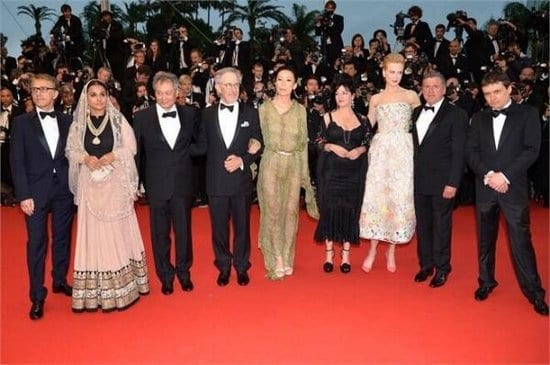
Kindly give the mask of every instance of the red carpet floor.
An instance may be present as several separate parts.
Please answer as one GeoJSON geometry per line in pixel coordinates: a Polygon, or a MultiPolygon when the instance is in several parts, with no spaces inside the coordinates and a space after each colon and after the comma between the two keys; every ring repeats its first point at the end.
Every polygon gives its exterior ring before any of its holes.
{"type": "MultiPolygon", "coordinates": [[[[297,258],[294,276],[275,282],[265,279],[261,253],[257,248],[258,209],[253,207],[253,243],[251,281],[249,287],[238,287],[234,273],[229,286],[221,288],[216,285],[207,209],[195,209],[193,216],[195,261],[191,271],[196,290],[184,294],[177,285],[172,296],[163,296],[154,273],[148,223],[148,209],[139,206],[138,213],[149,261],[151,294],[142,298],[135,306],[124,312],[72,314],[69,297],[49,293],[43,319],[34,322],[29,319],[28,282],[25,261],[25,232],[22,214],[18,208],[1,208],[1,364],[327,364],[503,364],[549,364],[549,319],[535,313],[521,293],[514,276],[503,230],[498,243],[497,278],[500,284],[487,301],[480,303],[473,299],[477,274],[474,216],[472,207],[460,207],[454,217],[452,272],[446,286],[436,289],[412,281],[417,269],[416,240],[397,249],[398,271],[393,274],[386,271],[383,245],[372,273],[366,274],[359,269],[368,245],[352,249],[352,272],[346,276],[337,270],[329,275],[322,272],[324,249],[311,241],[315,223],[302,213],[298,237],[297,258]]],[[[548,209],[532,206],[532,229],[540,272],[545,288],[549,287],[548,209]]],[[[48,276],[46,286],[52,286],[48,276]]]]}

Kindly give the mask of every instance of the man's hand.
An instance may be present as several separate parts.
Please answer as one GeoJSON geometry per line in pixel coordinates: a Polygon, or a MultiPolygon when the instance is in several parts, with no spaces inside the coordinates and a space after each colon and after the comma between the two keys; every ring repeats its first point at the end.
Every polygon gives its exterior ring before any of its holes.
{"type": "Polygon", "coordinates": [[[500,193],[506,193],[508,190],[508,184],[506,179],[504,175],[500,172],[496,172],[491,174],[487,175],[487,185],[496,191],[500,193]]]}
{"type": "Polygon", "coordinates": [[[447,185],[444,188],[442,196],[446,199],[451,199],[455,197],[457,189],[454,187],[447,185]]]}
{"type": "Polygon", "coordinates": [[[227,171],[231,173],[243,166],[243,161],[241,157],[234,155],[229,155],[224,162],[224,166],[227,171]]]}
{"type": "Polygon", "coordinates": [[[33,215],[35,207],[34,204],[34,200],[31,198],[27,199],[26,199],[20,202],[20,206],[22,210],[24,213],[25,214],[29,216],[33,215]]]}

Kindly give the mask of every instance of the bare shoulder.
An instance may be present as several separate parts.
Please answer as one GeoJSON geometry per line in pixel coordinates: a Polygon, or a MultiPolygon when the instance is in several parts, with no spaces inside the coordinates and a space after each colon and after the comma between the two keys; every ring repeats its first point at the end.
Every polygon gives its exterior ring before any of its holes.
{"type": "Polygon", "coordinates": [[[421,103],[418,95],[415,91],[411,90],[406,90],[405,93],[406,98],[407,102],[413,107],[416,107],[420,105],[421,103]]]}

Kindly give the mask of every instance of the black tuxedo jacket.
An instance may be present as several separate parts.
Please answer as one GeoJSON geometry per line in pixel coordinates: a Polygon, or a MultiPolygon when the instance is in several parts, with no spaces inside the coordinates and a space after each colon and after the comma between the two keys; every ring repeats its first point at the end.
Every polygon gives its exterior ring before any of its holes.
{"type": "Polygon", "coordinates": [[[192,44],[187,41],[176,39],[172,43],[168,44],[170,48],[169,65],[170,70],[178,76],[180,76],[185,69],[180,69],[180,46],[183,42],[183,49],[184,59],[188,70],[192,65],[190,54],[192,49],[194,48],[192,44]]]}
{"type": "Polygon", "coordinates": [[[461,108],[454,106],[445,99],[434,117],[420,145],[418,135],[416,123],[422,110],[422,106],[417,107],[413,112],[414,175],[415,192],[428,195],[441,195],[446,184],[458,189],[463,175],[465,163],[464,152],[468,123],[468,116],[461,108]]]}
{"type": "Polygon", "coordinates": [[[206,151],[206,142],[204,130],[200,121],[198,112],[195,108],[186,106],[176,106],[181,127],[172,151],[162,132],[156,107],[152,106],[135,114],[134,119],[134,129],[137,145],[136,163],[140,176],[140,180],[144,182],[147,195],[150,200],[168,200],[174,197],[181,197],[193,195],[193,181],[192,156],[203,155],[206,151]]]}
{"type": "Polygon", "coordinates": [[[257,110],[250,106],[240,102],[239,107],[239,112],[236,129],[230,146],[226,147],[221,130],[218,115],[218,110],[219,106],[216,104],[205,109],[202,114],[202,123],[205,127],[208,144],[207,152],[206,175],[206,187],[208,195],[219,196],[227,196],[244,194],[252,191],[252,178],[250,165],[260,157],[261,150],[252,155],[247,152],[250,139],[257,139],[263,146],[263,141],[260,129],[257,110]],[[225,169],[224,164],[225,159],[232,154],[241,157],[243,161],[243,169],[238,169],[231,174],[225,169]]]}
{"type": "Polygon", "coordinates": [[[84,45],[84,41],[82,24],[79,18],[75,15],[71,15],[70,26],[66,23],[68,22],[62,14],[52,29],[51,34],[63,28],[63,34],[70,36],[70,44],[75,47],[74,50],[78,52],[82,52],[84,45]]]}
{"type": "Polygon", "coordinates": [[[343,16],[336,14],[332,14],[332,25],[322,26],[316,27],[316,35],[322,35],[322,46],[330,48],[335,50],[339,53],[344,46],[342,37],[342,33],[344,29],[344,20],[343,16]],[[329,37],[330,39],[330,44],[327,43],[329,37]]]}
{"type": "Polygon", "coordinates": [[[54,158],[52,158],[41,123],[36,111],[20,115],[14,119],[11,134],[10,162],[15,191],[15,196],[18,201],[33,198],[36,207],[44,207],[48,200],[54,177],[53,171],[55,170],[59,180],[67,194],[71,194],[68,185],[68,161],[65,155],[65,149],[68,133],[72,118],[58,111],[56,113],[57,122],[59,130],[59,137],[54,158]]]}
{"type": "MultiPolygon", "coordinates": [[[[250,68],[251,59],[250,61],[251,54],[250,43],[247,41],[241,41],[239,44],[239,50],[237,56],[238,68],[244,72],[248,72],[250,68]]],[[[233,60],[233,56],[236,46],[236,42],[232,41],[224,53],[223,58],[221,64],[226,67],[231,67],[233,60]]]]}
{"type": "Polygon", "coordinates": [[[503,195],[511,202],[521,204],[528,204],[528,187],[527,170],[538,157],[541,139],[541,129],[537,110],[527,105],[512,104],[509,109],[499,141],[498,150],[494,141],[493,122],[491,113],[489,109],[478,112],[473,116],[470,127],[466,147],[466,154],[468,164],[476,176],[476,202],[483,202],[491,200],[498,193],[483,183],[483,178],[489,171],[502,172],[510,182],[509,191],[503,195]]]}
{"type": "Polygon", "coordinates": [[[450,77],[457,77],[461,82],[466,79],[470,79],[469,68],[467,59],[464,55],[460,54],[457,56],[455,64],[453,64],[451,56],[448,51],[442,54],[441,54],[436,63],[440,72],[441,72],[446,79],[450,77]]]}
{"type": "Polygon", "coordinates": [[[404,36],[405,40],[415,36],[416,42],[420,47],[421,51],[428,53],[429,51],[429,47],[432,41],[433,37],[429,26],[426,22],[419,20],[413,32],[411,32],[413,24],[411,23],[407,24],[404,31],[404,36]]]}
{"type": "Polygon", "coordinates": [[[435,38],[432,38],[431,42],[427,50],[426,54],[427,54],[429,58],[431,63],[436,64],[439,59],[442,55],[450,53],[449,52],[449,47],[450,41],[444,38],[443,38],[440,43],[439,47],[437,48],[437,52],[435,52],[436,45],[437,41],[435,38]]]}

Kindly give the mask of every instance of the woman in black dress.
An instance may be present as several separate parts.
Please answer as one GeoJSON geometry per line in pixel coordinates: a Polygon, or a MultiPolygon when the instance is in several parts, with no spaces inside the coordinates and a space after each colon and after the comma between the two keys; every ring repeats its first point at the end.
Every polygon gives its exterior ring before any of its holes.
{"type": "Polygon", "coordinates": [[[315,234],[315,240],[326,244],[326,258],[323,267],[325,272],[333,272],[334,243],[342,244],[340,271],[347,273],[351,272],[350,258],[350,244],[359,244],[359,218],[367,166],[367,148],[371,133],[371,128],[366,118],[363,118],[352,110],[352,102],[355,96],[355,87],[351,79],[346,78],[337,82],[334,87],[337,109],[324,115],[325,128],[321,136],[324,144],[318,165],[318,194],[320,213],[320,217],[315,234]]]}

